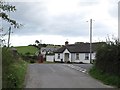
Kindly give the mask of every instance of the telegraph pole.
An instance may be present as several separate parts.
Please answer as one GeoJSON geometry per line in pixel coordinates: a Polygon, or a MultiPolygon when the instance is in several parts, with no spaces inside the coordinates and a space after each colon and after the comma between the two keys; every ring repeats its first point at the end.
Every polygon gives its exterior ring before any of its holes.
{"type": "Polygon", "coordinates": [[[90,19],[90,63],[92,63],[92,21],[94,20],[90,19]]]}
{"type": "Polygon", "coordinates": [[[10,37],[11,31],[11,27],[9,27],[8,34],[8,49],[10,45],[10,37]]]}
{"type": "MultiPolygon", "coordinates": [[[[10,45],[10,40],[11,30],[11,26],[10,24],[8,31],[8,49],[10,45]]],[[[8,9],[8,11],[9,15],[8,13],[10,19],[10,11],[8,9]]],[[[7,4],[9,5],[9,1],[7,4]]]]}
{"type": "Polygon", "coordinates": [[[118,3],[118,40],[120,43],[120,0],[118,3]]]}

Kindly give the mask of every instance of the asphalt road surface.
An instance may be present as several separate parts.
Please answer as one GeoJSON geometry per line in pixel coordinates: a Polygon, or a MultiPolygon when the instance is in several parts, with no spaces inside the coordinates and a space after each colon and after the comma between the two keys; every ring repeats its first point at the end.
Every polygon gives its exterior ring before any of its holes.
{"type": "Polygon", "coordinates": [[[67,66],[69,65],[66,64],[30,64],[28,68],[27,75],[26,74],[25,88],[113,88],[110,86],[105,85],[98,81],[92,78],[87,74],[74,69],[67,66]]]}

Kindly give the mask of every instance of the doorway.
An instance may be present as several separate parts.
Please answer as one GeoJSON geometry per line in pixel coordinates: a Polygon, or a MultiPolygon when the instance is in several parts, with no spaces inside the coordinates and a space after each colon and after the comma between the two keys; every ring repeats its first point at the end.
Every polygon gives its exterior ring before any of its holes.
{"type": "Polygon", "coordinates": [[[67,62],[69,61],[69,53],[65,53],[64,56],[64,61],[67,62]]]}

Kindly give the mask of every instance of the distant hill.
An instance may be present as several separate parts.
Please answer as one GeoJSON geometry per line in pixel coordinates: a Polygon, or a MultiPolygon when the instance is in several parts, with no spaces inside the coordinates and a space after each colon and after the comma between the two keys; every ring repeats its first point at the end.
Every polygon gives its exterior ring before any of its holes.
{"type": "Polygon", "coordinates": [[[37,51],[38,53],[38,48],[37,48],[33,46],[21,46],[17,47],[13,47],[17,49],[18,53],[25,55],[27,53],[31,54],[29,55],[34,55],[37,51]]]}

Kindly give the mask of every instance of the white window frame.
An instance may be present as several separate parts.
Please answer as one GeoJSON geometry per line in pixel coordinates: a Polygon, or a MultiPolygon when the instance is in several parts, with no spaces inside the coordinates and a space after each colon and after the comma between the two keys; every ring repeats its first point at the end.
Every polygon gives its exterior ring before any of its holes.
{"type": "Polygon", "coordinates": [[[76,53],[76,60],[79,60],[80,59],[79,54],[80,53],[76,53]]]}
{"type": "Polygon", "coordinates": [[[85,60],[89,60],[89,53],[85,53],[85,60]]]}
{"type": "Polygon", "coordinates": [[[58,53],[58,59],[60,59],[60,53],[58,53]]]}

